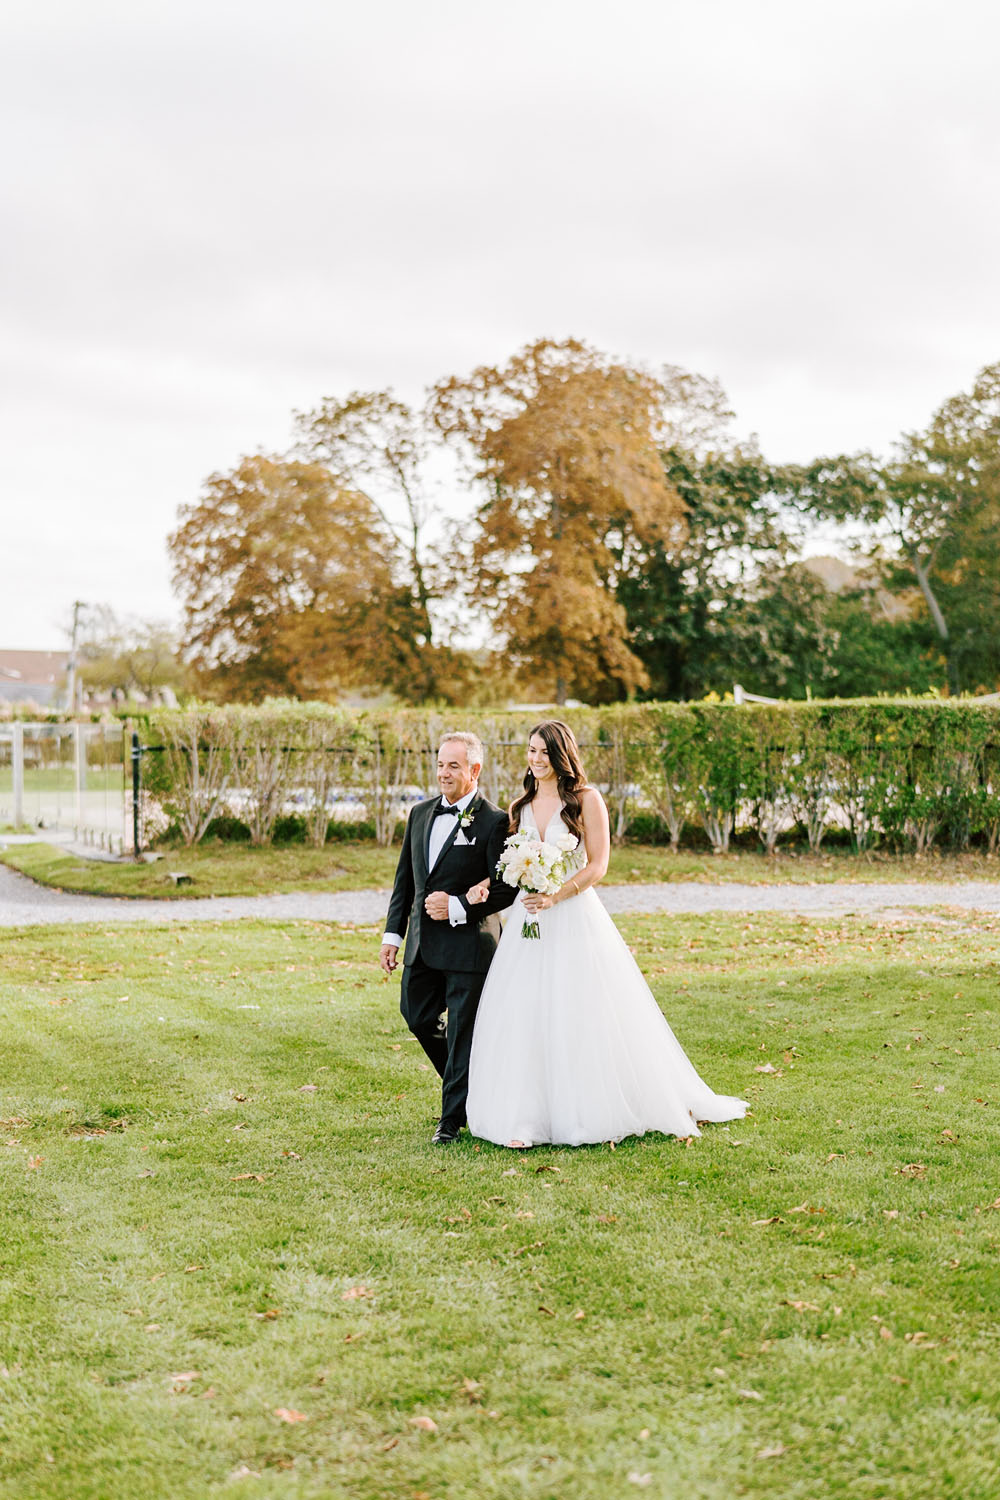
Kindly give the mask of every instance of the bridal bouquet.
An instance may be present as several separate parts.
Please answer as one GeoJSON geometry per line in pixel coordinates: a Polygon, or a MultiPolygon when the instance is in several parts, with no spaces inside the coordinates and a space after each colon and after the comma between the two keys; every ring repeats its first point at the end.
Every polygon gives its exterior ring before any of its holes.
{"type": "MultiPolygon", "coordinates": [[[[507,838],[497,866],[497,873],[505,883],[527,893],[552,895],[561,888],[569,874],[572,855],[579,842],[572,834],[566,833],[553,842],[543,840],[529,830],[520,829],[507,838]]],[[[521,937],[540,938],[540,929],[537,919],[523,922],[521,937]]]]}

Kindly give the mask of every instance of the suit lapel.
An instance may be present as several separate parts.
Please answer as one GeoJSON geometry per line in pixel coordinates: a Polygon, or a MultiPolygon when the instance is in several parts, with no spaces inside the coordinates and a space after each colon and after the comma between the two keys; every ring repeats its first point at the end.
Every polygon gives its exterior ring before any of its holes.
{"type": "Polygon", "coordinates": [[[434,809],[437,802],[427,803],[426,810],[421,815],[424,821],[419,831],[419,846],[423,867],[422,875],[425,879],[429,871],[429,854],[430,832],[434,819],[434,809]]]}

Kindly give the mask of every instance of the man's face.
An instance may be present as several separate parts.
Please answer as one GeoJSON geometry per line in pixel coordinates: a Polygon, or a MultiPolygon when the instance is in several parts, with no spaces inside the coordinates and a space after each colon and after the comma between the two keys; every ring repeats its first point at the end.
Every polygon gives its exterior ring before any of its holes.
{"type": "Polygon", "coordinates": [[[478,763],[469,764],[467,746],[461,741],[445,741],[440,747],[437,765],[437,779],[443,795],[451,803],[455,803],[471,791],[476,784],[481,767],[478,763]]]}

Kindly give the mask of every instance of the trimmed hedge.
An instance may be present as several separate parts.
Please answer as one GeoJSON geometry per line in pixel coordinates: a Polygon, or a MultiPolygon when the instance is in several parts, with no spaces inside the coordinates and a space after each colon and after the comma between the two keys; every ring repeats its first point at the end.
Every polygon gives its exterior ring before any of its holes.
{"type": "MultiPolygon", "coordinates": [[[[962,848],[976,841],[995,851],[1000,840],[1000,707],[971,700],[876,700],[777,704],[650,704],[559,710],[578,738],[590,779],[605,792],[616,841],[626,837],[631,827],[678,847],[685,828],[700,825],[713,850],[726,850],[734,830],[753,830],[768,852],[788,836],[805,839],[814,851],[830,829],[846,828],[857,851],[880,845],[921,852],[939,843],[962,848]]],[[[155,710],[134,723],[148,749],[143,759],[144,785],[167,809],[174,832],[190,844],[236,820],[243,836],[258,844],[301,836],[318,845],[352,827],[391,844],[406,800],[434,793],[439,738],[449,729],[468,728],[480,733],[487,751],[481,786],[490,799],[505,805],[521,789],[528,732],[541,715],[534,711],[473,711],[466,714],[416,709],[355,712],[325,705],[280,703],[249,707],[155,710]]]]}

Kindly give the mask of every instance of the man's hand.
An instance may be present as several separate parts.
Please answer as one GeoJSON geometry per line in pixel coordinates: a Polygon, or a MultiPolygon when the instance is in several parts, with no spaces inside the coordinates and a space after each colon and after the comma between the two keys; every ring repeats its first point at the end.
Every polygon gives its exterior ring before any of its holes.
{"type": "Polygon", "coordinates": [[[425,899],[425,911],[432,920],[447,920],[449,916],[449,897],[447,893],[440,891],[435,891],[428,894],[425,899]]]}
{"type": "Polygon", "coordinates": [[[379,958],[380,965],[384,972],[389,976],[397,967],[397,959],[398,949],[397,945],[385,944],[381,946],[379,958]]]}

